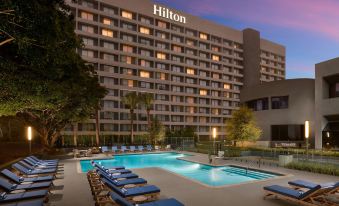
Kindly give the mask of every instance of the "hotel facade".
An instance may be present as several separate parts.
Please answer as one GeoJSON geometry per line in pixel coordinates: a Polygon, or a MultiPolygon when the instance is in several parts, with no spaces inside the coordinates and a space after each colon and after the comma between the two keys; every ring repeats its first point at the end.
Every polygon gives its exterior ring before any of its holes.
{"type": "MultiPolygon", "coordinates": [[[[225,137],[224,123],[231,117],[231,111],[237,109],[240,103],[240,91],[244,88],[249,88],[262,83],[285,79],[285,47],[261,38],[259,32],[253,29],[237,30],[155,3],[149,0],[102,0],[96,1],[80,0],[75,3],[67,0],[75,17],[76,34],[83,39],[85,45],[83,49],[79,50],[79,54],[97,70],[100,83],[108,89],[108,94],[101,102],[101,109],[99,113],[100,136],[104,136],[114,142],[118,142],[129,136],[130,128],[130,117],[129,110],[122,104],[121,99],[129,92],[134,91],[138,93],[150,93],[154,95],[154,103],[151,114],[157,117],[169,130],[177,130],[187,127],[193,127],[200,140],[208,140],[211,136],[212,127],[216,127],[218,132],[218,138],[225,137]]],[[[85,123],[79,123],[63,131],[65,135],[95,135],[95,119],[85,123]]],[[[136,135],[144,134],[147,129],[147,118],[145,109],[138,107],[133,127],[136,135]]]]}

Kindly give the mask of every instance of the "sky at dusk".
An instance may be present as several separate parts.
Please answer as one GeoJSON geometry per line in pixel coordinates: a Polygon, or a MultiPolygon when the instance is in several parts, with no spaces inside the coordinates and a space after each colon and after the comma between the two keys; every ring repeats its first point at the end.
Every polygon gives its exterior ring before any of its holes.
{"type": "Polygon", "coordinates": [[[157,2],[182,11],[237,29],[241,30],[245,28],[253,28],[260,31],[261,37],[286,46],[286,62],[287,78],[314,78],[314,64],[331,59],[339,56],[339,0],[155,0],[157,2]]]}

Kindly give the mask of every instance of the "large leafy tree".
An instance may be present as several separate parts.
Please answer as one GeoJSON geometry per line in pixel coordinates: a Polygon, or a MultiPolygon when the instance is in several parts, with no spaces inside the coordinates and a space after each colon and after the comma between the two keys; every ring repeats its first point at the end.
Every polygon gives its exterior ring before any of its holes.
{"type": "Polygon", "coordinates": [[[87,65],[76,52],[82,45],[81,40],[75,35],[73,17],[68,7],[63,0],[30,0],[26,1],[16,0],[1,0],[0,6],[0,115],[16,115],[32,125],[42,138],[42,143],[46,146],[53,146],[58,137],[60,132],[68,123],[87,119],[97,108],[99,99],[105,96],[106,90],[99,85],[95,72],[92,66],[87,65]]]}
{"type": "Polygon", "coordinates": [[[238,141],[242,143],[246,141],[256,141],[261,136],[262,132],[262,131],[256,124],[253,112],[252,110],[244,106],[243,106],[238,109],[240,110],[236,110],[232,113],[232,117],[226,122],[226,127],[227,139],[233,141],[235,146],[238,141]]]}
{"type": "Polygon", "coordinates": [[[130,133],[131,137],[131,141],[133,144],[134,140],[134,112],[135,110],[138,106],[140,102],[140,98],[137,94],[136,92],[129,92],[131,93],[127,93],[122,99],[122,103],[130,110],[130,123],[131,129],[130,133]]]}

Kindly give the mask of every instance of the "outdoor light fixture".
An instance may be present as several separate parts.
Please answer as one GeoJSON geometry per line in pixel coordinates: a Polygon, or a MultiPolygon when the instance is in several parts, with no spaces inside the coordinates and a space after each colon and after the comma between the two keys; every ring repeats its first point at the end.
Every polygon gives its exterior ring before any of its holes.
{"type": "Polygon", "coordinates": [[[27,137],[29,144],[29,154],[31,154],[31,148],[32,134],[32,127],[29,126],[27,129],[27,137]]]}
{"type": "Polygon", "coordinates": [[[214,126],[213,131],[213,138],[215,139],[217,135],[217,130],[214,126]]]}
{"type": "Polygon", "coordinates": [[[326,134],[327,138],[330,138],[330,133],[328,131],[326,134]]]}
{"type": "Polygon", "coordinates": [[[306,145],[306,149],[307,161],[308,159],[308,152],[309,142],[310,128],[309,121],[305,121],[305,133],[306,145]]]}

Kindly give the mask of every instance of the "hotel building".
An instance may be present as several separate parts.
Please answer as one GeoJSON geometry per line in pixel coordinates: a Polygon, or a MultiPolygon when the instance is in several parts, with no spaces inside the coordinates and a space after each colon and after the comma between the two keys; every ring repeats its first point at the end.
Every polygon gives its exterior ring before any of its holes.
{"type": "MultiPolygon", "coordinates": [[[[108,94],[101,102],[102,109],[99,111],[100,135],[118,142],[123,137],[129,136],[130,127],[129,112],[121,102],[121,98],[129,92],[134,91],[138,93],[153,93],[155,100],[151,114],[159,119],[168,129],[177,130],[186,127],[193,127],[200,140],[208,140],[211,135],[211,128],[216,127],[218,131],[218,138],[225,136],[224,126],[232,111],[237,108],[240,102],[240,92],[243,87],[250,87],[266,82],[285,79],[285,47],[261,38],[259,32],[253,29],[237,30],[155,3],[149,0],[79,0],[75,3],[67,0],[75,17],[76,34],[82,38],[85,45],[79,52],[83,59],[92,64],[98,72],[99,82],[109,90],[108,94]]],[[[73,128],[68,128],[64,134],[72,135],[75,129],[78,135],[95,135],[95,119],[86,123],[80,123],[73,128]]],[[[146,112],[142,107],[136,110],[134,130],[136,135],[145,133],[147,129],[146,112]]]]}

